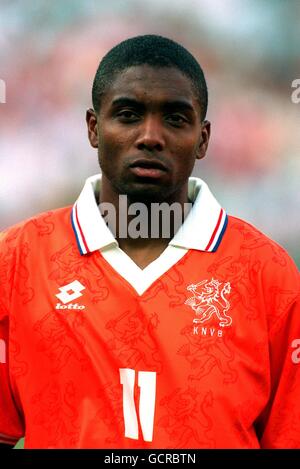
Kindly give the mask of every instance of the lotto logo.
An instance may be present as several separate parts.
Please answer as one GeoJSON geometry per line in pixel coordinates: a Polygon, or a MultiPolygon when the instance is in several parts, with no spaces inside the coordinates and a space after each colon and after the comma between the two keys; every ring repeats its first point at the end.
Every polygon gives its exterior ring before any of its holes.
{"type": "Polygon", "coordinates": [[[73,310],[81,310],[86,308],[84,307],[86,306],[75,303],[71,303],[67,305],[65,304],[57,303],[55,309],[60,310],[66,310],[64,309],[73,310]]]}
{"type": "Polygon", "coordinates": [[[56,294],[55,296],[64,304],[68,303],[78,298],[84,294],[80,292],[86,288],[77,280],[74,281],[64,286],[59,288],[59,289],[61,293],[56,294]]]}

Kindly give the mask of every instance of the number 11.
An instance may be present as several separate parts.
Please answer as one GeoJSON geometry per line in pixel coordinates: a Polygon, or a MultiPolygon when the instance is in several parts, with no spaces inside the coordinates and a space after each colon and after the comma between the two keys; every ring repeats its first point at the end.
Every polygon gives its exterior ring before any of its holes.
{"type": "MultiPolygon", "coordinates": [[[[139,418],[144,441],[152,442],[153,437],[153,430],[155,406],[156,394],[156,372],[138,371],[138,385],[140,388],[139,413],[139,418]]],[[[126,368],[120,368],[120,381],[123,386],[123,412],[125,427],[125,437],[135,439],[139,439],[138,419],[134,400],[135,370],[126,368]]]]}

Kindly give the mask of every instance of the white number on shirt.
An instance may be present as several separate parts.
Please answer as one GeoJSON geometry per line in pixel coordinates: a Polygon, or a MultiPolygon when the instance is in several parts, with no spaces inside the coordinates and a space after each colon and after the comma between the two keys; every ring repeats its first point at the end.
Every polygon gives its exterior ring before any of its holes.
{"type": "MultiPolygon", "coordinates": [[[[139,418],[144,441],[152,441],[153,437],[153,430],[156,394],[156,372],[138,371],[138,386],[140,387],[139,414],[139,418]]],[[[120,371],[120,381],[123,386],[123,412],[125,427],[125,437],[133,439],[139,439],[138,419],[134,400],[135,370],[127,368],[123,368],[118,371],[120,371]]]]}

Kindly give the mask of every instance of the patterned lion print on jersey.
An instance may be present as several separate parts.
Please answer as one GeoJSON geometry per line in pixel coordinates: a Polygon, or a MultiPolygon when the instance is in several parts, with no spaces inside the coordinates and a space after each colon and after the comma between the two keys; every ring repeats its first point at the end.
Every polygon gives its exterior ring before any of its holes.
{"type": "Polygon", "coordinates": [[[29,364],[19,357],[22,353],[22,349],[19,342],[12,338],[16,337],[17,329],[18,324],[14,315],[10,315],[10,320],[9,318],[10,326],[10,354],[11,358],[10,365],[10,370],[14,377],[17,378],[26,376],[29,368],[29,364]]]}
{"type": "Polygon", "coordinates": [[[291,304],[295,298],[297,292],[292,290],[287,290],[283,289],[278,286],[273,286],[269,288],[270,298],[270,306],[268,317],[268,321],[271,325],[272,329],[272,333],[276,331],[280,330],[286,319],[285,314],[291,304]]]}
{"type": "Polygon", "coordinates": [[[231,227],[237,230],[243,238],[245,242],[241,245],[241,249],[253,250],[268,246],[273,254],[272,260],[283,267],[285,266],[287,262],[285,257],[284,250],[280,246],[266,238],[261,236],[261,233],[254,228],[244,223],[236,223],[231,227]]]}
{"type": "Polygon", "coordinates": [[[54,231],[55,226],[53,222],[50,220],[54,217],[53,216],[52,212],[48,212],[37,218],[30,219],[28,222],[29,226],[31,224],[36,228],[38,236],[42,236],[49,235],[54,231]]]}
{"type": "Polygon", "coordinates": [[[252,427],[254,419],[252,418],[256,416],[254,416],[253,409],[257,410],[257,402],[254,395],[253,399],[249,399],[234,408],[234,414],[239,417],[233,421],[233,427],[231,431],[234,436],[235,441],[239,442],[239,448],[250,449],[257,449],[257,443],[251,438],[249,434],[245,429],[252,427]]]}
{"type": "Polygon", "coordinates": [[[272,426],[269,430],[269,432],[277,435],[278,444],[278,448],[290,448],[299,449],[300,434],[299,429],[299,415],[295,413],[293,403],[289,402],[288,404],[283,404],[281,409],[277,413],[272,422],[272,426]]]}
{"type": "Polygon", "coordinates": [[[166,431],[170,440],[170,448],[197,448],[195,447],[211,448],[215,448],[215,441],[209,434],[213,427],[213,421],[210,415],[210,410],[213,405],[213,392],[209,391],[202,395],[194,388],[189,387],[184,390],[177,388],[172,393],[165,397],[160,402],[160,406],[165,407],[165,414],[158,420],[158,425],[166,431]]]}
{"type": "Polygon", "coordinates": [[[247,312],[247,318],[253,320],[257,318],[258,316],[257,308],[255,307],[257,278],[261,268],[260,260],[251,264],[249,255],[244,255],[236,259],[234,257],[230,256],[223,258],[218,261],[213,263],[206,270],[216,278],[220,279],[224,282],[228,282],[232,285],[231,302],[231,307],[232,309],[241,302],[247,312]]]}
{"type": "Polygon", "coordinates": [[[232,317],[226,314],[230,307],[230,303],[226,297],[231,291],[231,287],[229,282],[224,283],[214,279],[210,280],[212,281],[204,280],[196,284],[191,284],[186,289],[194,294],[184,302],[188,305],[195,311],[196,316],[193,320],[194,323],[203,323],[208,321],[215,316],[217,317],[220,327],[229,327],[232,323],[232,317]]]}
{"type": "Polygon", "coordinates": [[[185,286],[184,277],[180,271],[175,265],[169,271],[165,273],[164,277],[166,280],[160,280],[156,281],[154,285],[145,293],[141,299],[141,302],[147,302],[151,300],[157,296],[159,292],[163,291],[170,300],[169,305],[170,308],[175,307],[181,307],[184,302],[186,298],[184,291],[185,291],[185,286]]]}
{"type": "Polygon", "coordinates": [[[104,437],[105,443],[116,447],[120,440],[124,434],[123,402],[122,393],[122,388],[118,385],[114,385],[111,383],[106,383],[98,393],[96,402],[97,412],[91,423],[92,428],[97,428],[97,422],[100,421],[104,423],[107,429],[106,434],[110,436],[104,437]]]}
{"type": "Polygon", "coordinates": [[[26,266],[26,260],[30,252],[30,249],[28,243],[25,243],[21,245],[20,259],[18,265],[16,269],[15,275],[18,276],[19,281],[18,282],[18,293],[22,299],[24,305],[25,304],[32,300],[34,296],[34,289],[30,286],[29,271],[26,266]],[[22,279],[22,281],[19,280],[22,279]]]}
{"type": "MultiPolygon", "coordinates": [[[[268,396],[269,392],[269,381],[267,376],[261,375],[263,378],[249,383],[248,386],[249,393],[247,398],[237,400],[233,409],[234,415],[239,416],[235,423],[235,438],[241,442],[242,447],[248,448],[253,447],[250,442],[254,443],[252,439],[249,437],[249,433],[244,430],[250,428],[253,426],[258,428],[260,424],[258,417],[261,407],[260,403],[265,401],[264,396],[268,396]]],[[[257,349],[261,352],[267,348],[267,344],[261,342],[256,345],[257,349]]],[[[258,365],[258,377],[259,375],[259,367],[262,365],[258,365]]]]}
{"type": "Polygon", "coordinates": [[[34,414],[33,421],[34,425],[42,427],[42,431],[47,434],[48,447],[59,448],[67,447],[71,448],[77,446],[80,433],[80,426],[78,422],[79,413],[78,410],[78,401],[76,387],[72,381],[62,384],[54,381],[49,383],[39,392],[34,395],[30,402],[31,412],[34,414]]]}
{"type": "Polygon", "coordinates": [[[29,364],[23,360],[20,359],[19,356],[21,352],[21,347],[19,343],[11,339],[10,346],[11,362],[14,364],[10,366],[10,370],[14,377],[17,378],[23,377],[27,375],[29,368],[29,364]]]}
{"type": "Polygon", "coordinates": [[[86,318],[71,310],[68,313],[67,318],[64,314],[63,320],[60,320],[59,313],[55,314],[51,311],[44,316],[34,324],[33,329],[40,337],[38,344],[37,352],[45,354],[48,358],[52,373],[58,373],[68,364],[70,360],[75,360],[80,362],[82,371],[87,370],[90,365],[90,360],[84,352],[85,348],[85,340],[82,335],[80,329],[86,326],[86,318]],[[70,332],[72,329],[72,335],[70,332]]]}
{"type": "MultiPolygon", "coordinates": [[[[294,367],[292,366],[283,371],[281,377],[288,385],[288,394],[273,419],[272,426],[269,430],[270,434],[274,433],[279,436],[280,442],[278,447],[283,448],[290,448],[299,449],[300,434],[299,419],[300,418],[299,413],[295,412],[295,404],[294,399],[290,396],[295,396],[299,397],[299,380],[294,378],[294,367]]],[[[295,366],[300,366],[299,364],[295,366]]]]}
{"type": "MultiPolygon", "coordinates": [[[[19,249],[20,249],[16,263],[12,261],[16,254],[15,249],[15,241],[14,236],[10,236],[6,241],[9,247],[7,251],[3,253],[0,253],[0,282],[11,286],[13,277],[17,278],[19,282],[15,282],[14,285],[16,291],[22,300],[22,303],[25,304],[32,300],[34,296],[34,290],[30,283],[30,277],[26,262],[30,251],[29,244],[27,243],[20,244],[19,249]],[[11,267],[15,265],[15,270],[11,267]]],[[[10,292],[7,288],[7,298],[3,298],[7,305],[9,303],[10,292]]],[[[16,230],[15,235],[18,230],[16,230]]]]}
{"type": "Polygon", "coordinates": [[[172,298],[172,301],[169,302],[169,307],[179,306],[181,307],[185,299],[184,287],[185,283],[185,279],[179,269],[175,267],[171,268],[166,274],[166,279],[168,279],[167,284],[164,283],[164,289],[168,297],[172,298]],[[172,281],[171,287],[169,289],[169,285],[172,281]],[[173,295],[175,291],[176,295],[173,295]]]}
{"type": "Polygon", "coordinates": [[[223,378],[223,383],[227,384],[236,382],[238,375],[236,370],[231,367],[234,360],[234,353],[226,343],[227,339],[230,344],[227,334],[225,337],[218,337],[217,335],[201,337],[201,336],[193,334],[193,326],[187,326],[181,330],[181,334],[187,339],[187,343],[180,347],[177,353],[185,358],[190,363],[193,373],[188,376],[188,379],[192,382],[201,380],[214,371],[220,373],[223,378]]]}
{"type": "Polygon", "coordinates": [[[115,318],[106,323],[106,328],[111,332],[112,337],[108,342],[108,346],[126,366],[133,369],[140,368],[144,366],[153,367],[159,373],[162,367],[162,360],[159,355],[157,345],[153,333],[159,323],[158,314],[153,312],[149,319],[145,316],[141,308],[137,305],[135,310],[126,310],[115,318]]]}
{"type": "Polygon", "coordinates": [[[56,281],[59,286],[73,282],[75,279],[82,283],[92,296],[93,294],[92,302],[97,303],[104,300],[108,297],[109,291],[107,287],[103,286],[103,273],[95,261],[95,257],[91,256],[87,263],[85,256],[79,256],[77,247],[72,243],[70,243],[59,251],[52,255],[51,260],[58,267],[50,273],[49,278],[56,281]]]}

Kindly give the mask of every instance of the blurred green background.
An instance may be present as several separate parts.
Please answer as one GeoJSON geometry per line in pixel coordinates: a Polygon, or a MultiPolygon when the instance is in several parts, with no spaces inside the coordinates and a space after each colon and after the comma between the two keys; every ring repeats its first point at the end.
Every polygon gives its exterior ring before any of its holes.
{"type": "Polygon", "coordinates": [[[24,445],[24,439],[22,439],[24,438],[20,439],[18,443],[15,445],[14,449],[23,449],[24,445]]]}

